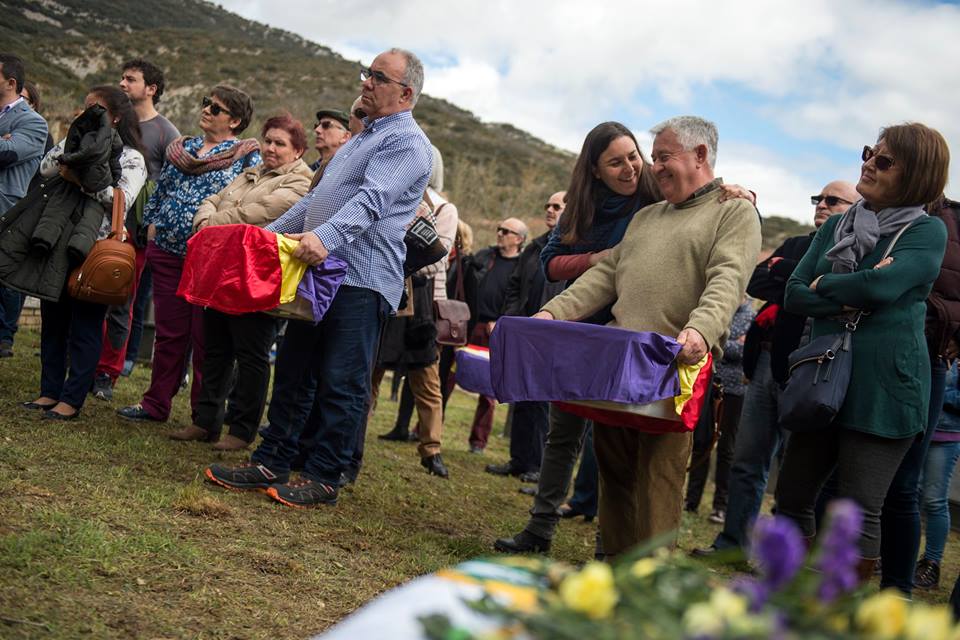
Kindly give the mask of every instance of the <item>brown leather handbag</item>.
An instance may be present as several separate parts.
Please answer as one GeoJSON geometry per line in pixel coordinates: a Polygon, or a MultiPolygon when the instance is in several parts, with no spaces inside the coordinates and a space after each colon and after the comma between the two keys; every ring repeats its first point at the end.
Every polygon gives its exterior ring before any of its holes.
{"type": "Polygon", "coordinates": [[[461,258],[462,249],[458,245],[455,259],[457,268],[457,279],[455,291],[455,300],[434,300],[435,321],[437,332],[436,342],[441,345],[458,346],[466,346],[468,337],[467,332],[470,315],[469,306],[464,302],[465,298],[463,279],[463,266],[461,258]]]}
{"type": "Polygon", "coordinates": [[[67,282],[68,294],[75,299],[87,302],[110,305],[123,305],[130,296],[136,271],[135,248],[124,240],[126,233],[124,227],[125,198],[121,189],[114,188],[111,231],[107,238],[96,242],[82,264],[71,272],[67,282]]]}

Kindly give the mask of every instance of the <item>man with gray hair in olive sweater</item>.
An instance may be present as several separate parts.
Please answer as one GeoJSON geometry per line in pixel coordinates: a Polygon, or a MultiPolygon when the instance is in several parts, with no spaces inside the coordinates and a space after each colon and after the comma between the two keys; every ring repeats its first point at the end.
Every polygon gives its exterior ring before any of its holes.
{"type": "MultiPolygon", "coordinates": [[[[678,116],[653,127],[652,170],[665,199],[636,213],[619,246],[533,317],[576,321],[612,304],[613,326],[674,336],[682,346],[678,361],[689,366],[701,362],[708,352],[719,359],[733,313],[738,308],[761,247],[760,224],[756,209],[744,198],[720,202],[720,179],[713,176],[718,137],[715,124],[698,117],[678,116]]],[[[677,530],[681,522],[682,492],[692,441],[691,433],[650,434],[615,425],[597,424],[593,435],[599,469],[601,492],[599,513],[603,546],[608,557],[619,554],[640,543],[677,530]]]]}

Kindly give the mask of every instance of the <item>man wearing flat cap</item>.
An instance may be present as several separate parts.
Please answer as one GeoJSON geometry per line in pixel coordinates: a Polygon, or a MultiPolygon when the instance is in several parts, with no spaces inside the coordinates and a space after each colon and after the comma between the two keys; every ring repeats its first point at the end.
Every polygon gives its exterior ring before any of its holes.
{"type": "Polygon", "coordinates": [[[317,171],[326,166],[337,150],[351,138],[351,133],[349,129],[349,113],[336,109],[321,109],[316,113],[317,121],[315,125],[315,148],[319,154],[319,159],[309,166],[312,170],[317,171]]]}

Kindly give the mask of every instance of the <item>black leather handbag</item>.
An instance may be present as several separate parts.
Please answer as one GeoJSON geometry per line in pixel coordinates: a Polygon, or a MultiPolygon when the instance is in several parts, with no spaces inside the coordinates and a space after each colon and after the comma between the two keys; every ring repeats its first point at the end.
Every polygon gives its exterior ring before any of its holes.
{"type": "Polygon", "coordinates": [[[416,217],[411,225],[407,230],[404,239],[406,247],[406,255],[404,263],[404,271],[407,276],[414,274],[422,268],[435,263],[443,258],[447,252],[441,241],[434,225],[429,219],[422,217],[416,217]]]}
{"type": "MultiPolygon", "coordinates": [[[[853,363],[852,339],[861,319],[870,312],[859,311],[843,322],[840,333],[821,336],[792,352],[788,359],[789,375],[786,386],[778,399],[778,416],[780,425],[787,430],[798,433],[820,430],[829,426],[843,405],[852,375],[853,363]]],[[[899,230],[887,247],[881,261],[889,256],[894,246],[910,224],[908,223],[899,230]]]]}

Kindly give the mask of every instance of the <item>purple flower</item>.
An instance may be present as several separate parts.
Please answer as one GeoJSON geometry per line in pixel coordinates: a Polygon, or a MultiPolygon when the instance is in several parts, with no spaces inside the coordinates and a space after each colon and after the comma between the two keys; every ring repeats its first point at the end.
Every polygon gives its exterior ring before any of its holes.
{"type": "Polygon", "coordinates": [[[803,563],[806,549],[800,531],[792,521],[781,517],[758,519],[753,530],[751,549],[751,557],[758,567],[763,577],[763,583],[770,590],[777,591],[790,582],[803,563]]]}
{"type": "Polygon", "coordinates": [[[858,583],[856,567],[859,559],[858,541],[861,533],[862,519],[861,509],[853,500],[839,499],[830,503],[827,510],[828,518],[827,529],[821,538],[819,555],[814,565],[821,571],[823,577],[818,588],[818,598],[824,602],[829,602],[854,589],[858,583]]]}
{"type": "Polygon", "coordinates": [[[729,586],[732,591],[746,597],[750,604],[750,611],[754,613],[759,612],[767,602],[769,596],[770,590],[768,586],[753,578],[740,576],[734,579],[730,582],[729,586]]]}

